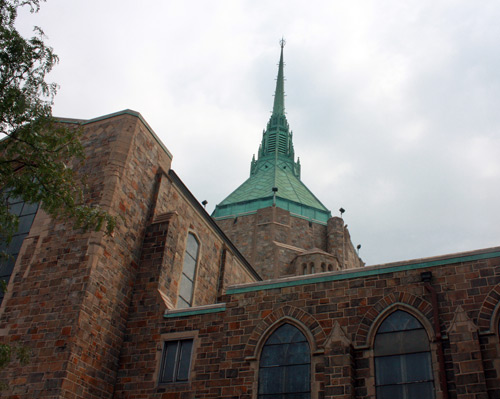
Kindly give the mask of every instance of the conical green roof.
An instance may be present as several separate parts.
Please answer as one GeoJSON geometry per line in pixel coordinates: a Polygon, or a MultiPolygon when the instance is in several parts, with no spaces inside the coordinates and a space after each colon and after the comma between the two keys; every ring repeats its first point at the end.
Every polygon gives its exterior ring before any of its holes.
{"type": "Polygon", "coordinates": [[[222,219],[255,212],[260,209],[274,205],[289,211],[297,216],[325,224],[332,214],[311,192],[300,179],[300,161],[295,162],[292,135],[285,114],[284,99],[283,48],[285,43],[282,39],[279,67],[272,115],[263,134],[262,142],[259,149],[257,160],[252,159],[250,177],[232,193],[217,206],[212,215],[215,219],[222,219]]]}

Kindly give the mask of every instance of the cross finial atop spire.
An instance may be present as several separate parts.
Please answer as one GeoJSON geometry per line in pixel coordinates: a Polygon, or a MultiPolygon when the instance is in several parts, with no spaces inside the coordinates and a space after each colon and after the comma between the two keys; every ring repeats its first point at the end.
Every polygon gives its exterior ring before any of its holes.
{"type": "Polygon", "coordinates": [[[279,43],[280,43],[281,48],[283,48],[286,44],[286,42],[283,36],[282,37],[282,38],[279,43]]]}

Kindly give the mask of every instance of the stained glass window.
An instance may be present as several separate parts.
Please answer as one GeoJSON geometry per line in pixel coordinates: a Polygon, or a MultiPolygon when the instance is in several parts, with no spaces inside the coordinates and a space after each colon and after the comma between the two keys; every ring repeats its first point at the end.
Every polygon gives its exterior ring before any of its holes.
{"type": "Polygon", "coordinates": [[[262,350],[260,361],[259,378],[258,399],[310,399],[310,350],[309,345],[304,335],[295,327],[289,324],[284,324],[277,329],[267,340],[262,350]]]}
{"type": "Polygon", "coordinates": [[[180,288],[177,306],[179,308],[192,307],[194,282],[198,257],[199,244],[194,235],[190,233],[188,236],[187,241],[186,250],[184,256],[184,261],[182,274],[180,282],[180,288]]]}
{"type": "Polygon", "coordinates": [[[398,310],[388,316],[379,327],[375,340],[374,349],[377,399],[391,399],[395,398],[408,399],[434,398],[434,387],[429,342],[426,331],[417,319],[406,312],[398,310]]]}

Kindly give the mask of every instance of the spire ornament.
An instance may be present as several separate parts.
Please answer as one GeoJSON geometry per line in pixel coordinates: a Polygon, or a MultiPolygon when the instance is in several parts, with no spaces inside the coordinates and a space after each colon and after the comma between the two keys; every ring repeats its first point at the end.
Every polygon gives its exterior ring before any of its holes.
{"type": "Polygon", "coordinates": [[[281,50],[278,73],[274,98],[273,110],[272,112],[273,116],[276,115],[285,115],[284,94],[284,73],[283,50],[284,46],[286,43],[283,37],[280,41],[281,50]]]}
{"type": "Polygon", "coordinates": [[[286,43],[283,36],[280,41],[280,56],[272,114],[262,134],[262,140],[258,150],[257,156],[252,157],[250,168],[250,177],[219,204],[216,207],[212,216],[217,220],[240,214],[248,214],[260,209],[272,206],[287,210],[308,220],[314,220],[326,224],[331,215],[331,213],[300,180],[301,168],[299,160],[295,161],[295,156],[292,133],[289,126],[285,112],[284,99],[284,64],[283,49],[286,43]]]}

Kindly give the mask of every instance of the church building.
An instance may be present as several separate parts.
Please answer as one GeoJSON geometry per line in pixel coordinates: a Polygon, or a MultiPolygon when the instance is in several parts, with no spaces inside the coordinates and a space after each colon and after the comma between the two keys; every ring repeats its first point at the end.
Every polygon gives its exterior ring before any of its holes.
{"type": "Polygon", "coordinates": [[[171,167],[173,156],[138,112],[127,110],[89,120],[60,119],[61,123],[82,126],[87,161],[79,172],[86,177],[90,201],[119,216],[114,235],[73,230],[71,223],[52,219],[37,205],[12,202],[12,208],[22,219],[21,229],[6,250],[14,256],[0,265],[0,275],[9,284],[0,306],[0,342],[29,348],[31,355],[27,366],[15,361],[0,371],[0,380],[8,383],[0,396],[13,399],[335,399],[475,399],[500,398],[500,247],[378,265],[366,266],[359,257],[341,217],[335,217],[304,183],[285,112],[283,46],[282,42],[272,114],[263,132],[260,146],[250,165],[250,176],[208,214],[171,167]]]}

